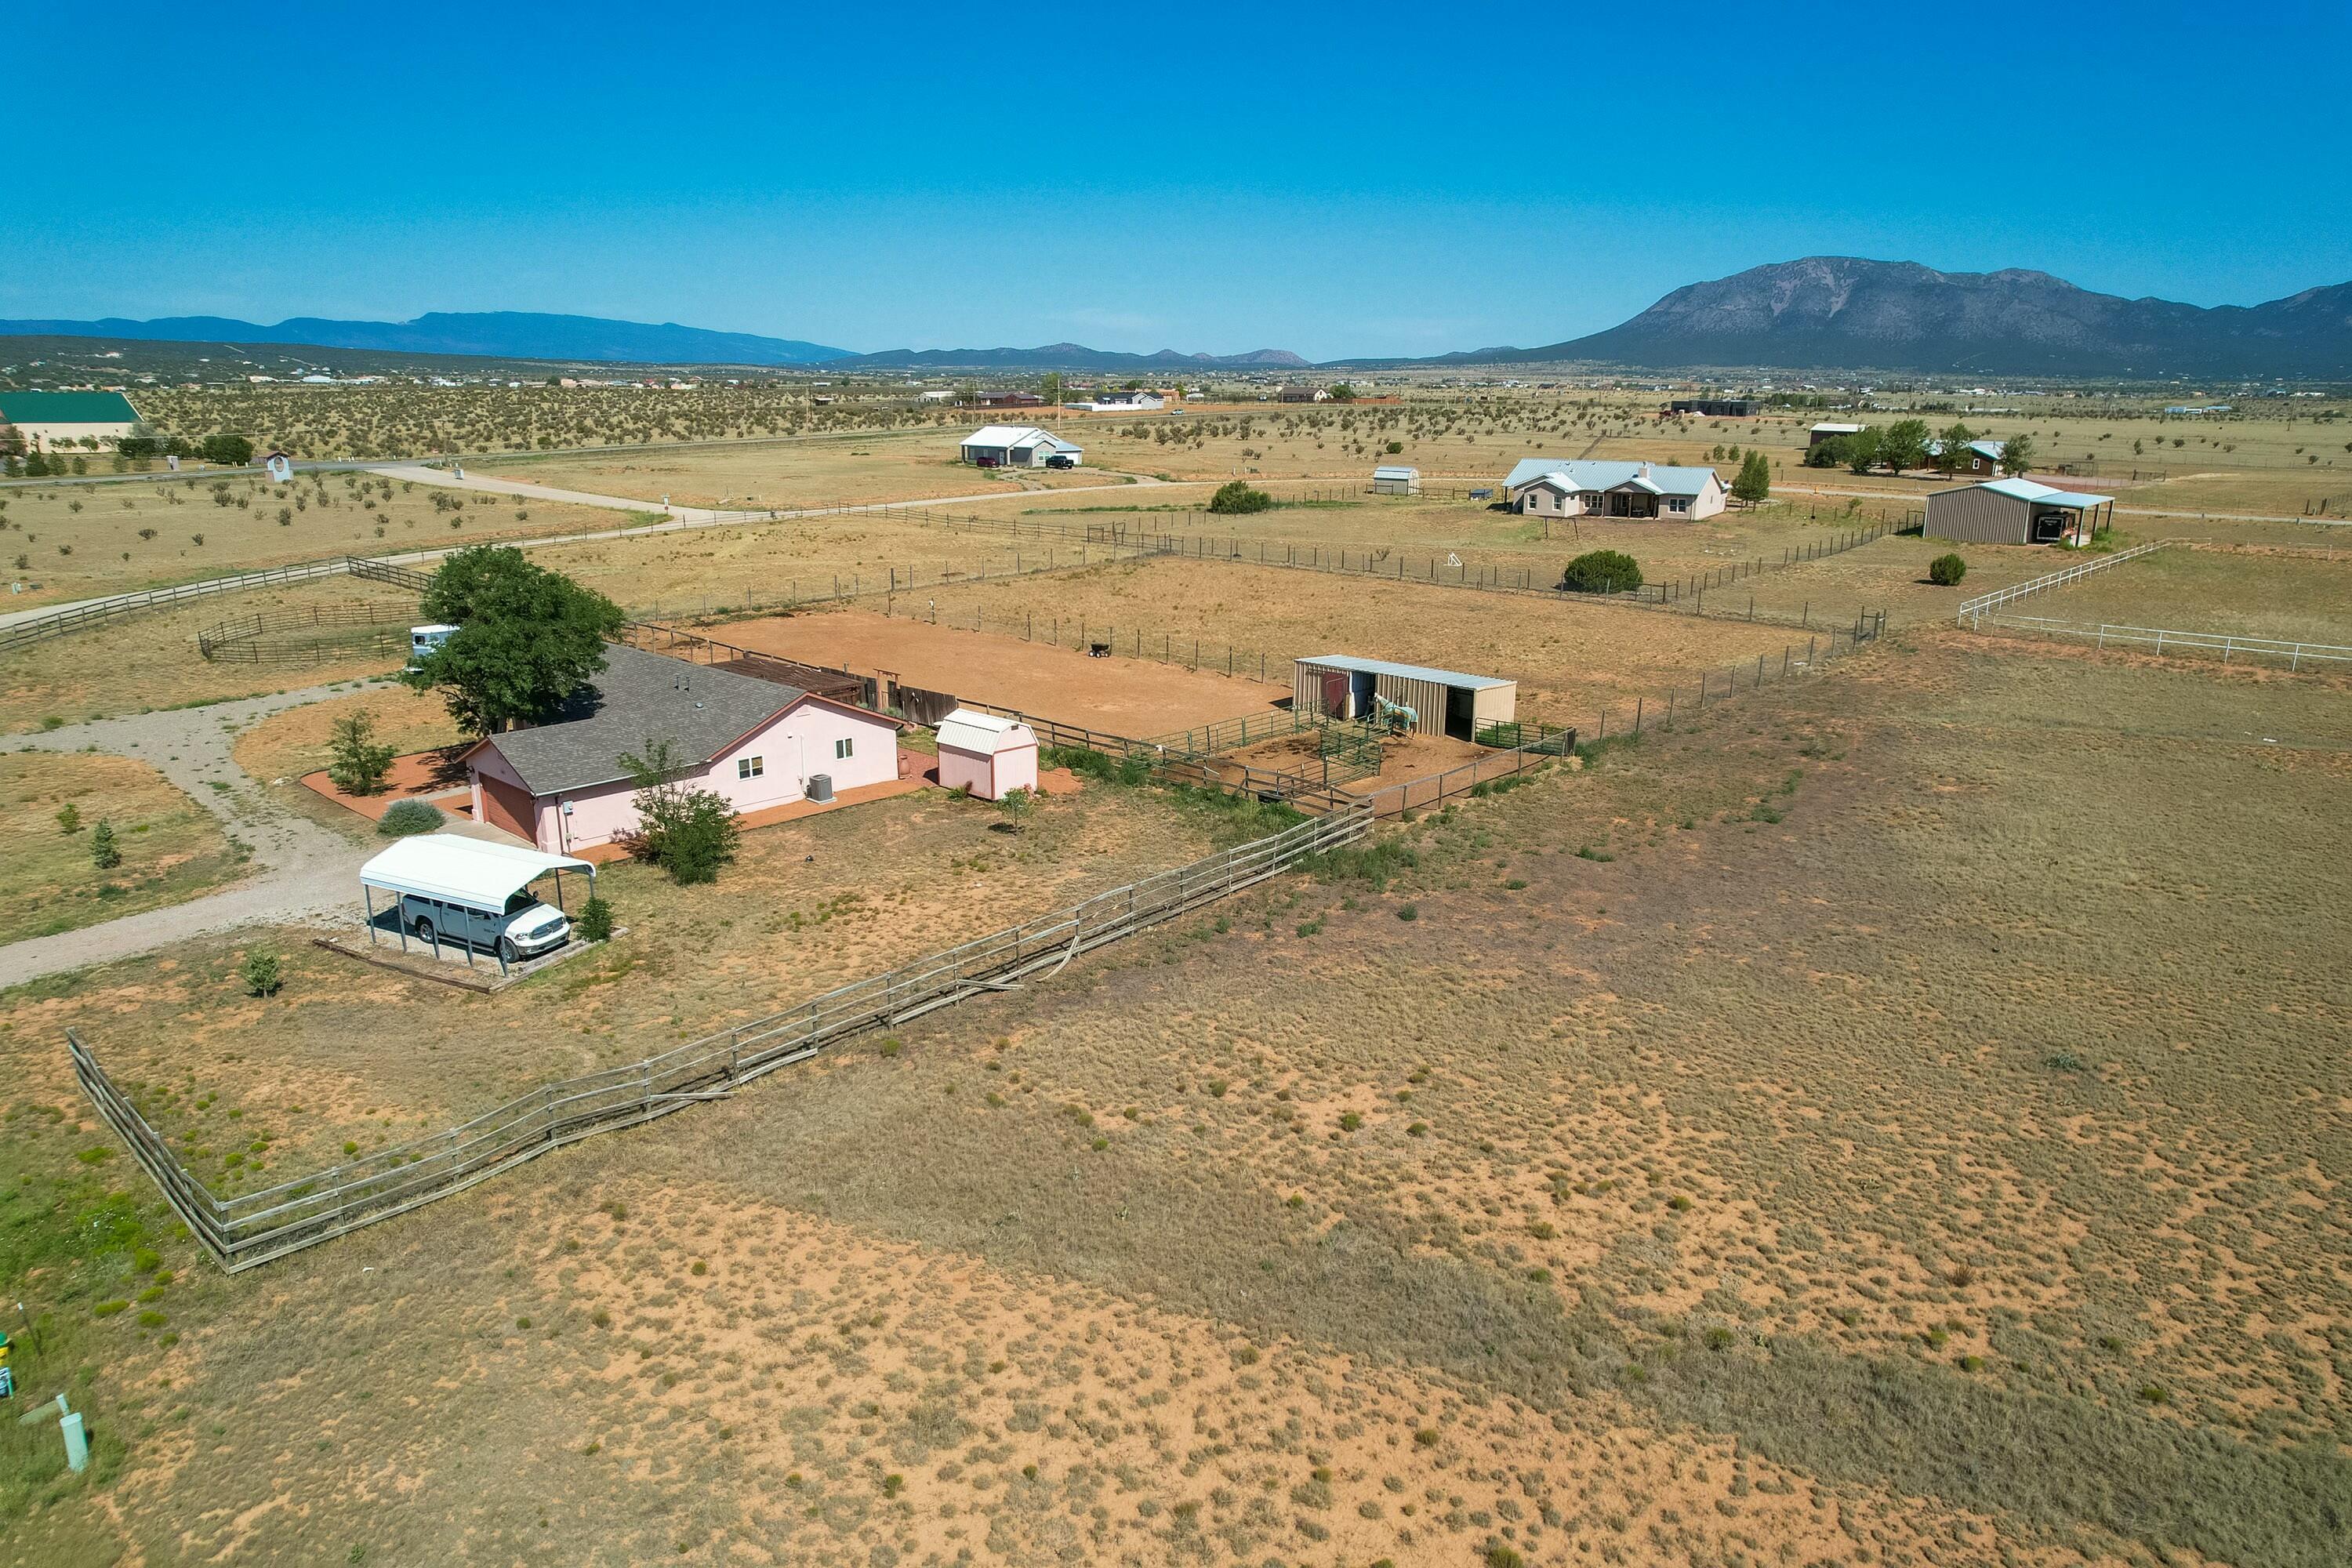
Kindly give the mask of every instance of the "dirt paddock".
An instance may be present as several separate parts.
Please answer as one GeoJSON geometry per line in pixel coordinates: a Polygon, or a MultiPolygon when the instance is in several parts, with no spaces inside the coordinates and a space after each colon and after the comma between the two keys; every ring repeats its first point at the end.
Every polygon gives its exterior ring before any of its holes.
{"type": "Polygon", "coordinates": [[[856,611],[836,611],[740,623],[724,629],[723,639],[756,650],[866,673],[887,670],[906,683],[1118,734],[1144,737],[1262,710],[1290,697],[1287,686],[1117,656],[1094,658],[1080,651],[990,632],[976,632],[856,611]]]}

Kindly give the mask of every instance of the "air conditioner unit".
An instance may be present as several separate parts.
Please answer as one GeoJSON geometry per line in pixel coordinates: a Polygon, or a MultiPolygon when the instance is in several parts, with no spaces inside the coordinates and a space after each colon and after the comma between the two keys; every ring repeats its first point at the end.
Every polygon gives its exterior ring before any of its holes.
{"type": "Polygon", "coordinates": [[[835,798],[833,782],[829,774],[820,773],[809,777],[806,783],[806,795],[809,800],[817,803],[830,803],[835,798]]]}

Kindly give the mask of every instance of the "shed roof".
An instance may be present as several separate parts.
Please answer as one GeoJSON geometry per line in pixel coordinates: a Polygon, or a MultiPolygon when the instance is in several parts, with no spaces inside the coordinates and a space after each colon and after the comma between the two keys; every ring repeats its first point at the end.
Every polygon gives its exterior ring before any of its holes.
{"type": "Polygon", "coordinates": [[[1631,485],[1662,494],[1696,496],[1703,493],[1710,481],[1721,483],[1714,469],[1706,467],[1675,467],[1629,461],[1594,461],[1531,458],[1517,463],[1505,481],[1507,489],[1514,490],[1549,478],[1564,489],[1598,492],[1631,485]]]}
{"type": "Polygon", "coordinates": [[[19,391],[0,393],[0,421],[40,424],[135,424],[139,416],[124,395],[115,392],[77,391],[19,391]]]}
{"type": "Polygon", "coordinates": [[[1816,423],[1809,427],[1809,433],[1852,434],[1858,433],[1864,427],[1859,424],[1823,421],[1816,423]]]}
{"type": "Polygon", "coordinates": [[[496,749],[538,797],[613,783],[631,777],[621,754],[642,754],[648,743],[667,740],[681,761],[705,763],[808,695],[803,689],[618,645],[606,647],[606,668],[566,705],[563,717],[547,724],[490,737],[481,744],[496,749]]]}
{"type": "Polygon", "coordinates": [[[1038,744],[1035,734],[1028,726],[1017,720],[960,707],[947,716],[938,728],[938,743],[965,751],[991,754],[1038,744]]]}
{"type": "Polygon", "coordinates": [[[1013,447],[1045,444],[1058,451],[1076,452],[1081,449],[1077,445],[1060,438],[1038,427],[992,425],[982,428],[964,438],[961,445],[1013,447]]]}
{"type": "Polygon", "coordinates": [[[1516,686],[1514,679],[1469,674],[1391,661],[1339,655],[1304,657],[1295,661],[1300,665],[1319,668],[1368,673],[1424,681],[1441,685],[1483,689],[1516,686]]]}
{"type": "Polygon", "coordinates": [[[1969,490],[1983,490],[2033,504],[2069,510],[2084,510],[2109,503],[2116,498],[2110,496],[2067,490],[2049,486],[2021,477],[2012,476],[1973,486],[1959,487],[1954,489],[1934,492],[1936,496],[1956,494],[1969,490]]]}
{"type": "Polygon", "coordinates": [[[395,892],[436,899],[475,908],[502,910],[509,897],[538,877],[552,870],[594,870],[585,860],[451,834],[436,834],[402,839],[364,863],[360,873],[362,883],[395,892]]]}
{"type": "Polygon", "coordinates": [[[1373,477],[1377,479],[1411,479],[1419,478],[1419,470],[1414,467],[1391,465],[1376,467],[1373,477]]]}

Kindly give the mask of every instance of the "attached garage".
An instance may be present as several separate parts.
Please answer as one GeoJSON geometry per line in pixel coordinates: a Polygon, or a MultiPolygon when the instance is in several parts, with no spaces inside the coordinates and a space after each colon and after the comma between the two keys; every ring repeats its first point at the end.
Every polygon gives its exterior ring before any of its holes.
{"type": "Polygon", "coordinates": [[[1516,718],[1516,682],[1509,679],[1333,654],[1295,660],[1294,707],[1298,711],[1340,721],[1376,719],[1385,710],[1412,732],[1470,740],[1490,726],[1516,718]]]}
{"type": "Polygon", "coordinates": [[[2095,531],[2112,520],[2113,497],[2060,489],[2019,476],[1930,493],[1922,533],[1927,537],[1977,543],[2059,543],[2078,546],[2088,543],[2095,531]]]}

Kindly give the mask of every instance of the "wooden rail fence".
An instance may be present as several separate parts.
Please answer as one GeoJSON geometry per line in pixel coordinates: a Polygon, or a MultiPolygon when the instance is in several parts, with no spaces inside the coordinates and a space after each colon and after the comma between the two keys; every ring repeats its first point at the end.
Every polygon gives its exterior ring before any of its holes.
{"type": "Polygon", "coordinates": [[[1350,807],[1093,897],[1085,901],[898,967],[637,1062],[541,1086],[461,1125],[253,1193],[221,1198],[187,1170],[75,1032],[67,1032],[72,1068],[85,1093],[215,1260],[226,1271],[239,1272],[453,1194],[522,1163],[592,1135],[633,1127],[700,1101],[725,1097],[742,1085],[867,1030],[899,1026],[936,1009],[1052,978],[1074,958],[1279,875],[1308,857],[1355,841],[1370,830],[1372,812],[1355,802],[1350,807]]]}

